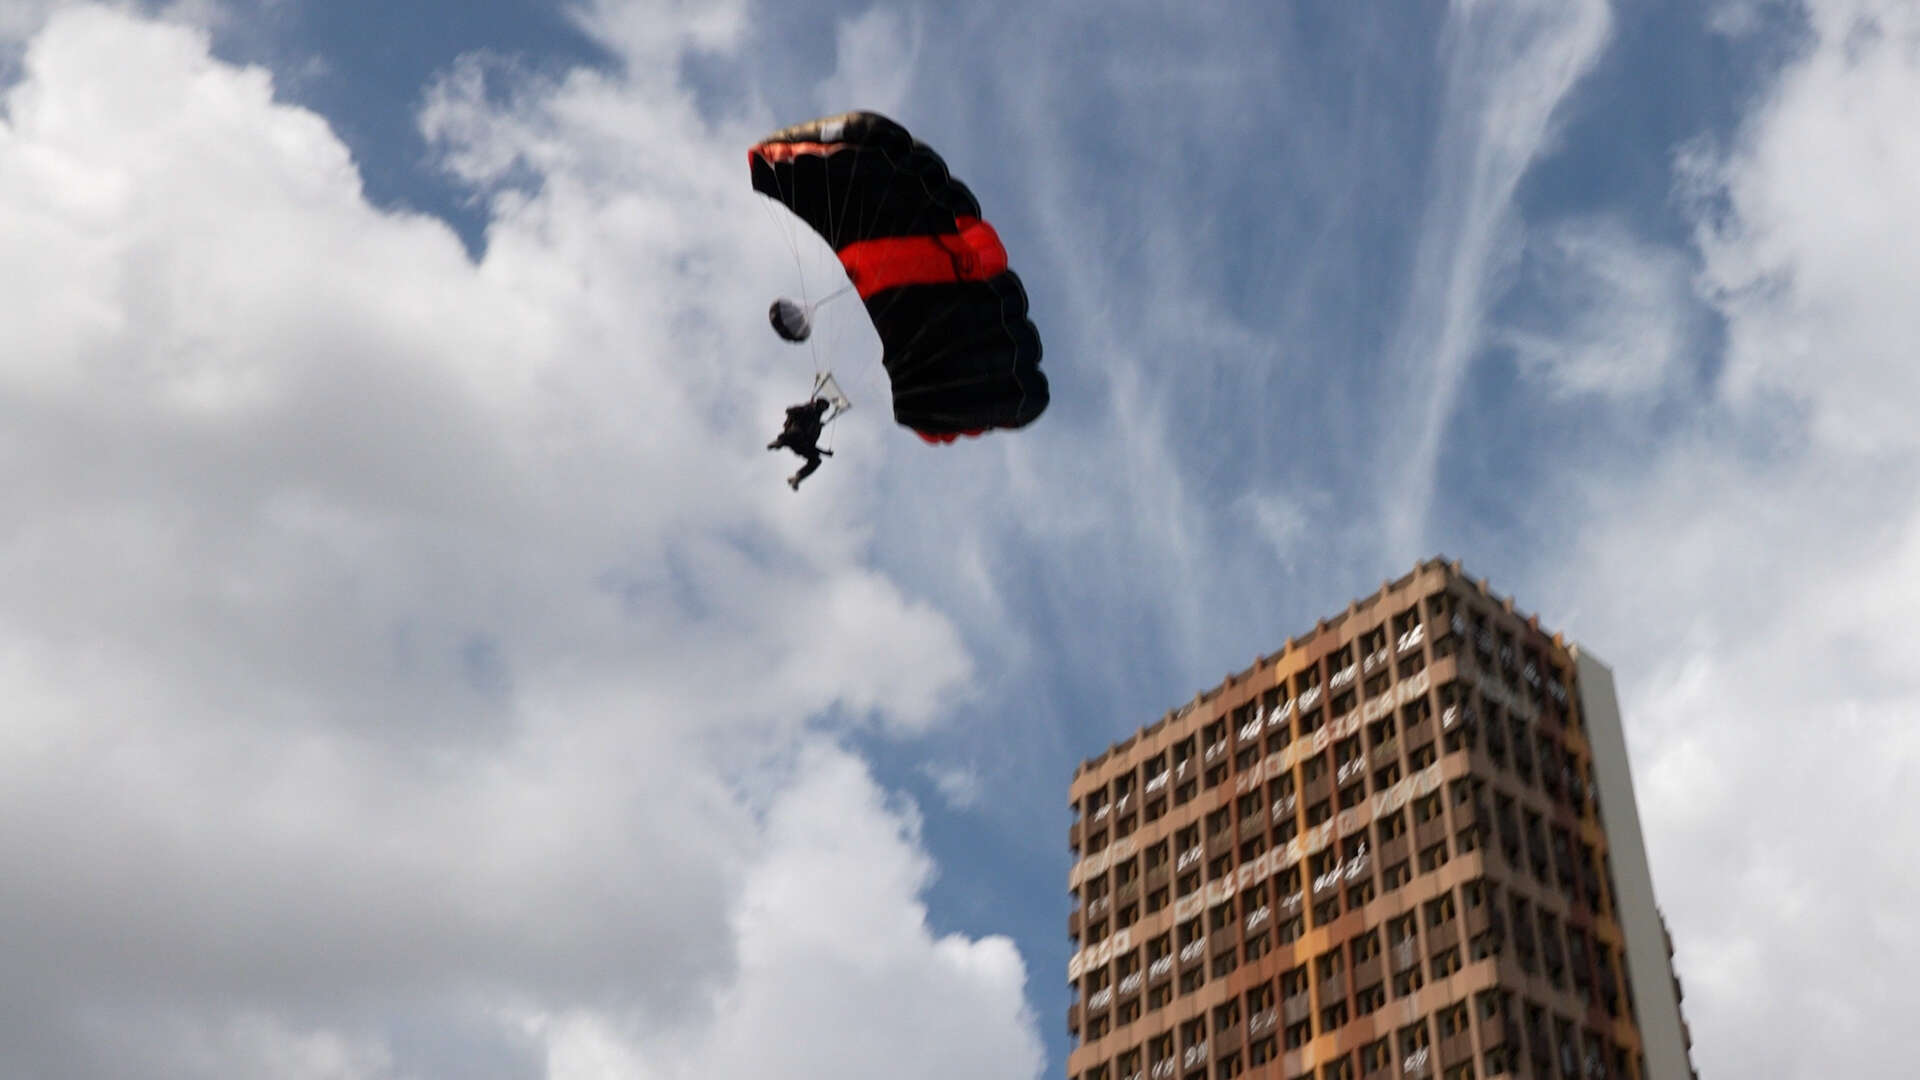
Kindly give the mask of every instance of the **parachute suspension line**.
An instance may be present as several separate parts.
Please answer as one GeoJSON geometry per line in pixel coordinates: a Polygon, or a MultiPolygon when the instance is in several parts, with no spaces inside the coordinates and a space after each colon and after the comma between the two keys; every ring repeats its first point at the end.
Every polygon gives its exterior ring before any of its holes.
{"type": "MultiPolygon", "coordinates": [[[[817,304],[810,300],[809,277],[800,249],[799,230],[801,223],[792,215],[763,202],[763,206],[785,240],[795,264],[801,298],[802,308],[810,318],[818,306],[840,294],[836,293],[824,298],[817,304]]],[[[820,346],[816,335],[808,334],[807,342],[814,369],[814,380],[807,399],[811,401],[825,379],[829,376],[822,364],[820,346]]],[[[783,185],[779,187],[781,204],[792,205],[783,185]]],[[[774,176],[776,185],[780,184],[776,170],[774,176]]]]}
{"type": "Polygon", "coordinates": [[[823,297],[818,301],[813,302],[809,305],[810,311],[819,309],[831,301],[854,290],[855,286],[850,281],[847,285],[823,297]]]}

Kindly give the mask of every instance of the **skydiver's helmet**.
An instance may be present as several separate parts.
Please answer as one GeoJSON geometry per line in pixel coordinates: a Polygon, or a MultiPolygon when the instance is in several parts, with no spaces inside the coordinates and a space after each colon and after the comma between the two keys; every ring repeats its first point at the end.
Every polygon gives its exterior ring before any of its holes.
{"type": "Polygon", "coordinates": [[[788,298],[780,298],[773,302],[769,310],[770,323],[777,334],[784,340],[797,343],[806,341],[810,335],[811,329],[809,314],[804,306],[788,298]]]}

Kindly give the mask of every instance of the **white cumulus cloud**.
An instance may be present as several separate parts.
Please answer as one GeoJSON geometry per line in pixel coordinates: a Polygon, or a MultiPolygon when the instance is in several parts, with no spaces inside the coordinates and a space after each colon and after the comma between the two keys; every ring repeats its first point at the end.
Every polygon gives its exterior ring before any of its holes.
{"type": "Polygon", "coordinates": [[[1657,884],[1672,923],[1701,1075],[1893,1076],[1906,1056],[1904,1020],[1920,1002],[1909,975],[1920,959],[1910,914],[1920,907],[1920,876],[1903,853],[1920,844],[1920,819],[1910,796],[1920,771],[1920,667],[1920,448],[1912,418],[1920,412],[1920,328],[1910,302],[1920,279],[1920,160],[1904,103],[1920,98],[1920,15],[1911,4],[1835,1],[1806,4],[1811,45],[1756,102],[1726,150],[1691,149],[1684,175],[1699,223],[1699,294],[1725,318],[1724,371],[1690,425],[1657,453],[1646,477],[1596,483],[1574,556],[1548,576],[1582,613],[1571,631],[1619,664],[1657,884]]]}
{"type": "MultiPolygon", "coordinates": [[[[919,1046],[1008,1076],[1039,1067],[1020,960],[1005,941],[938,938],[917,900],[929,872],[913,829],[844,752],[810,746],[809,716],[923,732],[970,689],[971,661],[945,616],[862,564],[854,462],[837,461],[796,500],[762,446],[783,402],[763,324],[765,219],[743,181],[739,148],[765,118],[714,131],[656,65],[631,78],[581,73],[543,84],[500,70],[511,92],[489,98],[464,67],[430,100],[427,128],[452,162],[494,195],[486,255],[475,264],[442,222],[369,207],[351,157],[319,116],[274,103],[271,74],[213,60],[204,32],[79,3],[54,10],[28,44],[0,126],[0,466],[10,504],[0,535],[0,1008],[0,1074],[76,1077],[626,1075],[623,1053],[663,1060],[657,1034],[721,1023],[723,1009],[879,1000],[873,969],[815,963],[816,935],[857,896],[891,951],[885,978],[935,986],[941,1023],[912,1032],[919,1046]],[[782,877],[830,843],[836,873],[782,877]],[[564,1032],[611,1031],[604,1059],[564,1032]]],[[[736,32],[724,9],[704,9],[672,36],[628,18],[609,23],[634,50],[725,49],[736,32]]],[[[724,1075],[731,1041],[672,1057],[685,1075],[724,1075]]],[[[803,1061],[820,1075],[880,1075],[820,1043],[803,1061]]],[[[764,1021],[834,1021],[865,1037],[857,1012],[764,1021]]]]}

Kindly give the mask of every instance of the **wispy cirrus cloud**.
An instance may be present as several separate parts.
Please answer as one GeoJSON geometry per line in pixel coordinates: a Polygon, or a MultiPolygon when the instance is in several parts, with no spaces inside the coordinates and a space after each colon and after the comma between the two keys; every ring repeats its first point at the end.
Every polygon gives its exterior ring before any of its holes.
{"type": "Polygon", "coordinates": [[[1608,39],[1612,12],[1605,0],[1488,4],[1463,1],[1451,5],[1442,43],[1445,70],[1430,192],[1419,233],[1407,303],[1399,316],[1391,353],[1394,374],[1406,391],[1397,408],[1402,418],[1379,472],[1388,556],[1408,563],[1421,555],[1421,539],[1438,480],[1442,441],[1472,363],[1484,346],[1482,324],[1492,297],[1490,285],[1516,255],[1515,191],[1528,170],[1553,147],[1555,115],[1575,85],[1592,68],[1608,39]]]}

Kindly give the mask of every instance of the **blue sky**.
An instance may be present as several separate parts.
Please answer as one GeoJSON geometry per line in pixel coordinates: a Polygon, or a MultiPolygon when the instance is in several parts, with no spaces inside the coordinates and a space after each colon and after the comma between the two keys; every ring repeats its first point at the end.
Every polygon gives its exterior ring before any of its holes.
{"type": "MultiPolygon", "coordinates": [[[[1888,851],[1920,838],[1912,809],[1920,564],[1912,288],[1920,283],[1920,147],[1901,119],[1920,91],[1920,13],[1895,0],[1206,4],[421,3],[194,0],[171,4],[26,3],[0,19],[0,463],[17,506],[0,542],[0,821],[0,894],[0,969],[0,1072],[33,1076],[878,1076],[905,1049],[933,1058],[929,1076],[1060,1075],[1065,1057],[1066,783],[1075,764],[1431,554],[1446,553],[1616,666],[1659,895],[1672,924],[1702,1074],[1887,1075],[1907,1011],[1920,880],[1888,851]],[[934,450],[889,423],[873,337],[852,308],[823,317],[822,354],[857,398],[828,465],[796,498],[762,447],[811,365],[764,330],[766,300],[801,288],[787,233],[747,187],[744,147],[771,128],[858,106],[887,112],[939,148],[995,221],[1030,292],[1054,404],[1029,430],[934,450]]],[[[810,293],[833,288],[831,256],[802,249],[810,293]]]]}

